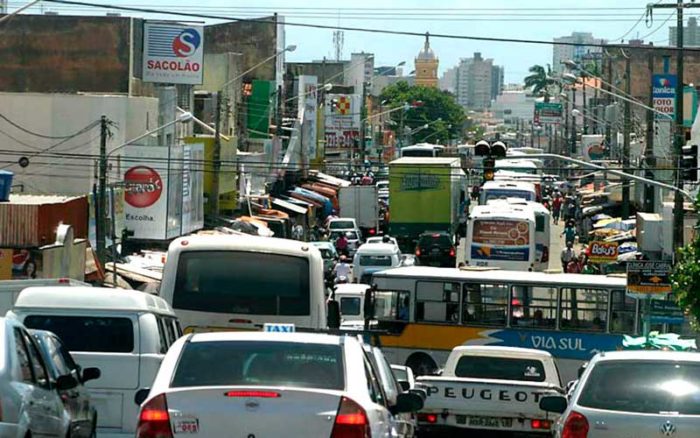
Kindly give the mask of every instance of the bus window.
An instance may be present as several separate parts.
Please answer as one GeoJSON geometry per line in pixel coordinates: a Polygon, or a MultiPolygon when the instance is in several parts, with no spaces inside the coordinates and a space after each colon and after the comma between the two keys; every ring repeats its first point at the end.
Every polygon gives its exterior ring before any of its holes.
{"type": "Polygon", "coordinates": [[[571,329],[602,332],[606,332],[607,318],[608,294],[607,290],[563,288],[561,300],[561,330],[571,329]]]}
{"type": "Polygon", "coordinates": [[[415,321],[443,322],[442,323],[448,322],[455,323],[459,322],[459,291],[460,287],[459,283],[427,282],[417,282],[416,291],[416,308],[415,321]]]}
{"type": "Polygon", "coordinates": [[[463,288],[462,315],[463,322],[467,324],[473,324],[505,327],[506,323],[506,319],[508,304],[508,287],[504,285],[478,284],[465,284],[463,288]]]}
{"type": "Polygon", "coordinates": [[[545,225],[546,217],[544,214],[540,213],[536,213],[535,215],[536,223],[536,229],[535,231],[539,233],[544,232],[545,232],[545,225]]]}
{"type": "Polygon", "coordinates": [[[611,292],[611,304],[610,331],[616,333],[635,334],[635,320],[637,301],[634,299],[627,296],[624,290],[615,290],[611,292]]]}
{"type": "Polygon", "coordinates": [[[511,325],[514,327],[526,327],[542,329],[556,329],[557,300],[557,288],[552,287],[524,286],[512,286],[511,325]]]}
{"type": "Polygon", "coordinates": [[[409,292],[405,291],[377,291],[375,294],[375,317],[380,320],[399,320],[408,321],[410,313],[410,303],[409,292]]]}

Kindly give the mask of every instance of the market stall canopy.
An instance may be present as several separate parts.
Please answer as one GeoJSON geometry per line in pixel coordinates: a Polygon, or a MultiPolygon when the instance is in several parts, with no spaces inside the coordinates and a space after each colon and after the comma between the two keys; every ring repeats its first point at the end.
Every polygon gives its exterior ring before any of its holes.
{"type": "Polygon", "coordinates": [[[622,344],[624,349],[633,350],[661,350],[684,351],[692,351],[697,350],[696,340],[692,339],[682,339],[679,335],[672,333],[661,334],[655,331],[651,331],[648,337],[633,337],[625,335],[622,344]]]}
{"type": "Polygon", "coordinates": [[[323,182],[340,187],[347,187],[351,185],[349,181],[331,176],[331,175],[316,171],[311,171],[310,173],[311,177],[323,182]]]}
{"type": "Polygon", "coordinates": [[[309,208],[301,206],[295,204],[281,199],[273,198],[272,202],[274,206],[286,211],[296,214],[303,215],[307,214],[309,208]]]}

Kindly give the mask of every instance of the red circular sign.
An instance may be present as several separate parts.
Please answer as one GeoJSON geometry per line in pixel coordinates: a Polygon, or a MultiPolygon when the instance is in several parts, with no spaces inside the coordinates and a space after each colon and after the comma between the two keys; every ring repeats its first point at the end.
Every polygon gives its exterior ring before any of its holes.
{"type": "Polygon", "coordinates": [[[136,166],[129,169],[124,176],[124,181],[126,186],[125,201],[130,205],[137,208],[143,208],[148,207],[156,203],[161,196],[163,184],[160,175],[154,169],[144,166],[136,166]]]}

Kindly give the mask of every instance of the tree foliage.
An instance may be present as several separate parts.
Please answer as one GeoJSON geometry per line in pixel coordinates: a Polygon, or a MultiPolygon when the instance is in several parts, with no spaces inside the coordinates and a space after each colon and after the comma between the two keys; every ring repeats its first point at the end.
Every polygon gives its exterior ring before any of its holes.
{"type": "Polygon", "coordinates": [[[418,86],[410,86],[406,81],[401,81],[384,89],[380,97],[385,106],[392,108],[402,107],[408,104],[408,109],[391,112],[392,129],[396,134],[398,140],[408,141],[407,131],[415,131],[411,136],[414,143],[426,142],[438,144],[447,142],[451,139],[462,139],[462,128],[465,121],[464,109],[457,103],[453,95],[445,91],[430,87],[418,86]],[[403,124],[404,133],[400,132],[403,124]],[[428,128],[420,128],[427,124],[428,128]]]}
{"type": "MultiPolygon", "coordinates": [[[[687,310],[692,317],[692,324],[695,329],[700,329],[700,233],[696,233],[695,237],[689,244],[677,250],[677,262],[671,277],[674,294],[680,307],[687,310]]],[[[700,211],[700,194],[695,203],[695,210],[700,211]]],[[[700,220],[698,224],[700,227],[700,220]]]]}
{"type": "Polygon", "coordinates": [[[547,64],[546,68],[540,65],[534,65],[529,68],[530,74],[524,78],[525,87],[531,89],[533,94],[537,96],[543,96],[546,103],[549,102],[551,94],[550,93],[550,87],[557,83],[552,76],[551,66],[547,64]]]}

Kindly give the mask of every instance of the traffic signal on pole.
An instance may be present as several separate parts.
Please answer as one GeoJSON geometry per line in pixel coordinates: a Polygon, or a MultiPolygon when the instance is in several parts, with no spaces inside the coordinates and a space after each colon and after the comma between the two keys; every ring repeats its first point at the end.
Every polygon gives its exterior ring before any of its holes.
{"type": "Polygon", "coordinates": [[[500,141],[495,141],[497,142],[492,143],[490,147],[490,155],[496,157],[502,158],[506,156],[506,151],[507,147],[504,143],[500,141]]]}
{"type": "Polygon", "coordinates": [[[682,176],[682,180],[690,182],[698,182],[698,145],[687,145],[682,147],[682,154],[680,162],[680,168],[682,176]]]}
{"type": "Polygon", "coordinates": [[[477,142],[474,148],[474,155],[477,156],[489,156],[490,154],[491,147],[488,142],[484,140],[479,140],[481,141],[477,142]]]}
{"type": "Polygon", "coordinates": [[[493,181],[495,174],[495,158],[487,157],[482,160],[483,166],[483,177],[484,181],[493,181]]]}

